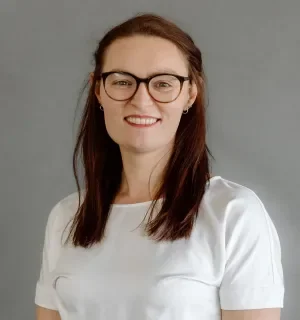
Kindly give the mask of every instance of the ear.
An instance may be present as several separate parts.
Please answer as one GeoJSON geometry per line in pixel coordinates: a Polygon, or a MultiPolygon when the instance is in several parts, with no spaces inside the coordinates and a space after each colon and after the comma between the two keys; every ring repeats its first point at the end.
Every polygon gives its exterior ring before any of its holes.
{"type": "Polygon", "coordinates": [[[195,82],[194,81],[190,84],[189,91],[189,96],[187,104],[188,107],[192,106],[196,99],[198,92],[197,86],[195,82]]]}
{"type": "Polygon", "coordinates": [[[89,75],[89,82],[90,86],[92,86],[94,77],[94,72],[90,72],[89,75]]]}
{"type": "MultiPolygon", "coordinates": [[[[96,81],[95,86],[95,92],[94,92],[96,96],[98,101],[100,104],[101,106],[100,90],[100,81],[96,81]]],[[[89,82],[90,86],[92,86],[94,81],[94,72],[90,72],[89,77],[89,82]]]]}

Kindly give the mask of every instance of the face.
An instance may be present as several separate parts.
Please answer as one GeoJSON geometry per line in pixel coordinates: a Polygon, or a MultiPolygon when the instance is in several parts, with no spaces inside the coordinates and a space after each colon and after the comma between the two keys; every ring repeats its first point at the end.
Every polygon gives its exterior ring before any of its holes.
{"type": "MultiPolygon", "coordinates": [[[[118,80],[122,88],[117,90],[128,90],[128,83],[123,81],[125,79],[111,78],[107,78],[105,87],[102,79],[95,93],[99,102],[103,109],[106,127],[109,135],[120,147],[121,151],[125,149],[130,152],[141,153],[151,152],[167,148],[172,147],[177,129],[184,110],[191,106],[196,99],[197,89],[195,84],[190,84],[190,81],[184,81],[179,95],[176,100],[166,103],[159,102],[150,95],[148,91],[145,83],[141,83],[134,96],[128,100],[122,101],[113,100],[107,89],[108,83],[116,84],[118,80]]],[[[107,50],[104,61],[103,69],[103,73],[118,70],[130,73],[141,78],[146,78],[155,74],[168,73],[175,74],[181,76],[188,76],[188,67],[186,59],[179,49],[173,43],[161,38],[155,37],[135,36],[129,38],[116,40],[107,50]]],[[[154,81],[148,85],[154,88],[164,86],[158,90],[168,90],[169,84],[154,81]]]]}

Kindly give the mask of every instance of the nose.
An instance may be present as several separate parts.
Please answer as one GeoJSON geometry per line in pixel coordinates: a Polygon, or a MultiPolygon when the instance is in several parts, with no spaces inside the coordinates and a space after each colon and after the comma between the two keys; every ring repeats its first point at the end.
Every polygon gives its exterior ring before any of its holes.
{"type": "Polygon", "coordinates": [[[131,99],[131,103],[137,105],[141,106],[142,105],[148,105],[153,103],[152,97],[150,95],[148,91],[146,83],[140,83],[139,87],[135,94],[131,99]]]}

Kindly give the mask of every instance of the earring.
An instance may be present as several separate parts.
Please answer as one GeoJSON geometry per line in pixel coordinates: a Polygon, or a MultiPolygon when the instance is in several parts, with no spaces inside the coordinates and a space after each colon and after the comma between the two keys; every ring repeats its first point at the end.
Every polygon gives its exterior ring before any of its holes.
{"type": "Polygon", "coordinates": [[[190,107],[189,107],[183,111],[183,114],[187,114],[190,107]]]}
{"type": "Polygon", "coordinates": [[[99,106],[100,110],[104,111],[102,110],[104,110],[102,105],[99,106]]]}

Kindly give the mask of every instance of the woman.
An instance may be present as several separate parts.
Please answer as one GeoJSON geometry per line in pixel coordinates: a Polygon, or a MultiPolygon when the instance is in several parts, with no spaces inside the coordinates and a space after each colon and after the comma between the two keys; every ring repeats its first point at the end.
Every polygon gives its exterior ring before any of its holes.
{"type": "Polygon", "coordinates": [[[217,320],[242,320],[251,319],[278,320],[283,303],[284,292],[279,239],[273,224],[263,204],[252,190],[219,176],[211,177],[206,143],[205,100],[204,78],[201,53],[190,37],[171,22],[157,16],[147,14],[134,17],[109,31],[100,42],[95,54],[95,68],[89,79],[89,92],[74,154],[74,170],[78,191],[63,199],[52,208],[47,224],[41,272],[36,290],[37,320],[147,320],[217,320]],[[81,191],[78,182],[76,160],[81,151],[85,176],[85,188],[81,191]]]}

